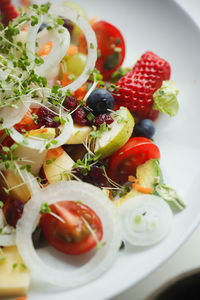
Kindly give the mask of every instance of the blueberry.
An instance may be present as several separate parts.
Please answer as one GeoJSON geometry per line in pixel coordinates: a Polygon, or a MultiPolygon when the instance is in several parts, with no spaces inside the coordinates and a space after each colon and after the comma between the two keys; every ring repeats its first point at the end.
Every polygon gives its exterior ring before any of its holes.
{"type": "Polygon", "coordinates": [[[48,27],[48,25],[44,23],[43,22],[40,26],[40,28],[38,29],[38,33],[39,32],[48,27]]]}
{"type": "Polygon", "coordinates": [[[101,89],[96,89],[90,94],[87,100],[87,106],[93,110],[93,114],[97,116],[97,115],[102,114],[109,113],[109,110],[112,110],[114,106],[114,99],[111,93],[110,94],[107,90],[101,89]]]}
{"type": "Polygon", "coordinates": [[[152,138],[155,133],[155,127],[153,122],[151,121],[153,120],[148,119],[144,119],[142,120],[135,125],[134,130],[134,135],[137,136],[149,138],[149,139],[152,138]]]}

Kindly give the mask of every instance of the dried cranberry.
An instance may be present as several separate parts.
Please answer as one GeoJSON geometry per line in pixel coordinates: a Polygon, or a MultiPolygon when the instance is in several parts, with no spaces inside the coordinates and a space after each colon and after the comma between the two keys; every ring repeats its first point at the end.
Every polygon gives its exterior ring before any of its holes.
{"type": "Polygon", "coordinates": [[[74,28],[73,24],[72,23],[69,19],[63,19],[64,22],[63,26],[68,29],[68,30],[71,35],[74,28]]]}
{"type": "Polygon", "coordinates": [[[44,107],[40,107],[38,111],[37,110],[38,122],[47,127],[56,128],[60,125],[60,122],[58,121],[55,122],[54,119],[56,115],[52,112],[48,110],[48,109],[44,107]]]}
{"type": "Polygon", "coordinates": [[[4,208],[4,212],[5,218],[8,224],[9,225],[14,227],[15,229],[16,227],[17,221],[20,219],[23,213],[24,206],[24,202],[20,200],[13,200],[15,201],[6,200],[9,201],[5,204],[4,208]]]}
{"type": "Polygon", "coordinates": [[[106,125],[110,125],[114,121],[112,117],[108,114],[100,114],[94,118],[93,123],[98,129],[102,123],[103,124],[105,121],[106,125]]]}
{"type": "Polygon", "coordinates": [[[72,111],[78,106],[78,102],[76,98],[72,96],[66,96],[65,101],[65,106],[68,110],[72,111]]]}
{"type": "Polygon", "coordinates": [[[91,125],[91,120],[90,122],[87,118],[88,112],[85,108],[86,107],[82,106],[80,107],[75,111],[73,115],[74,119],[74,121],[78,124],[82,126],[87,125],[91,125]]]}
{"type": "Polygon", "coordinates": [[[99,166],[97,165],[93,165],[92,167],[91,165],[91,169],[92,170],[88,171],[87,175],[84,175],[82,171],[83,169],[78,167],[74,169],[74,173],[79,179],[83,181],[94,185],[100,187],[108,186],[108,183],[106,178],[104,174],[104,170],[99,166]]]}

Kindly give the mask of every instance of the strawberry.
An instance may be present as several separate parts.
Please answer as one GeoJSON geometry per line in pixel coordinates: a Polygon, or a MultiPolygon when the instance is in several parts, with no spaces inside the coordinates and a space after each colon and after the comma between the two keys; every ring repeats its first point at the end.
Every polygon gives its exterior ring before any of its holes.
{"type": "Polygon", "coordinates": [[[3,15],[3,21],[2,19],[3,24],[7,26],[9,22],[10,21],[18,16],[18,13],[14,6],[12,4],[10,0],[0,0],[0,11],[3,15]]]}
{"type": "Polygon", "coordinates": [[[152,52],[145,52],[137,62],[132,70],[130,71],[117,82],[117,86],[119,87],[119,90],[114,92],[115,103],[115,107],[117,110],[120,106],[124,106],[130,109],[139,119],[143,119],[148,118],[152,120],[156,120],[158,116],[159,112],[153,109],[153,95],[156,90],[161,87],[163,80],[169,80],[171,71],[170,66],[166,61],[158,56],[152,52]]]}

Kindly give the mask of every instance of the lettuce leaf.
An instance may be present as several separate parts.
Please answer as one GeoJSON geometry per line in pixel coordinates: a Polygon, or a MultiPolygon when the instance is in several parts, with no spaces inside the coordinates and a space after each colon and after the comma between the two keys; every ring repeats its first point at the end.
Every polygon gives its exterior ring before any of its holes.
{"type": "Polygon", "coordinates": [[[155,192],[164,200],[168,203],[173,210],[183,210],[186,206],[186,205],[183,201],[178,195],[176,191],[172,188],[169,187],[164,184],[158,184],[155,188],[155,192]]]}
{"type": "Polygon", "coordinates": [[[178,104],[177,96],[179,91],[172,80],[165,80],[167,81],[163,81],[162,85],[153,95],[154,102],[153,109],[158,110],[162,113],[166,113],[171,116],[173,116],[177,115],[179,108],[179,102],[178,104]]]}

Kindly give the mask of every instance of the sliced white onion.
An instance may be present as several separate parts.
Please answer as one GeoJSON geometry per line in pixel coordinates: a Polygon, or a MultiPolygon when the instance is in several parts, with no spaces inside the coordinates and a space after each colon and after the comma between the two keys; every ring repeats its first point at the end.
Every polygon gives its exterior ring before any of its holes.
{"type": "Polygon", "coordinates": [[[16,104],[17,106],[16,108],[6,107],[0,109],[0,118],[2,121],[1,128],[3,129],[11,127],[20,122],[28,110],[29,109],[30,103],[29,104],[25,102],[20,102],[16,104]]]}
{"type": "Polygon", "coordinates": [[[31,199],[26,206],[22,217],[17,224],[16,235],[16,241],[18,249],[25,263],[29,268],[34,279],[54,285],[65,287],[73,287],[81,285],[91,281],[107,270],[114,260],[118,252],[121,242],[121,238],[119,222],[117,214],[112,202],[98,188],[86,183],[74,181],[64,181],[50,185],[46,188],[31,198],[31,199]],[[106,245],[96,252],[89,262],[77,270],[71,271],[60,271],[44,263],[40,257],[37,254],[32,241],[32,233],[35,229],[40,219],[40,208],[42,203],[46,202],[50,205],[56,202],[65,200],[80,201],[93,209],[100,218],[103,226],[103,242],[105,241],[106,245]]]}
{"type": "Polygon", "coordinates": [[[2,231],[1,230],[0,239],[0,246],[12,246],[16,244],[16,238],[15,229],[13,227],[6,225],[3,212],[1,208],[0,210],[0,227],[2,231]]]}
{"type": "MultiPolygon", "coordinates": [[[[71,135],[73,128],[73,121],[71,116],[68,112],[63,109],[61,111],[61,116],[66,120],[65,124],[60,126],[61,132],[56,138],[48,140],[40,138],[34,139],[25,137],[24,135],[19,132],[13,127],[9,128],[11,129],[11,134],[10,134],[13,140],[17,143],[23,145],[27,148],[32,148],[30,149],[38,150],[41,152],[46,149],[46,145],[49,144],[48,150],[49,149],[56,148],[64,144],[68,140],[71,135]]],[[[28,158],[31,159],[31,158],[32,157],[28,158]]]]}
{"type": "MultiPolygon", "coordinates": [[[[86,82],[90,75],[90,71],[94,69],[97,57],[97,43],[95,34],[90,25],[78,12],[69,7],[64,6],[52,5],[50,9],[49,13],[56,17],[61,17],[66,18],[70,20],[79,26],[85,36],[87,42],[88,52],[87,62],[84,70],[80,76],[70,84],[65,87],[61,88],[64,94],[68,89],[72,92],[76,90],[80,87],[86,82]]],[[[40,17],[38,24],[34,26],[30,26],[28,34],[27,45],[27,53],[29,57],[30,61],[32,61],[32,67],[34,67],[35,51],[35,44],[38,30],[40,26],[44,21],[48,23],[48,19],[43,18],[45,17],[40,17]]],[[[54,56],[58,57],[59,55],[58,51],[59,45],[54,45],[58,48],[54,54],[54,47],[50,53],[45,59],[49,60],[50,55],[54,56]]],[[[55,61],[55,57],[53,57],[51,64],[55,61]]],[[[49,93],[48,89],[46,89],[46,93],[49,93]]],[[[44,66],[46,63],[40,66],[44,66]]],[[[62,41],[65,42],[67,41],[62,41]]]]}
{"type": "Polygon", "coordinates": [[[156,243],[163,239],[167,235],[170,230],[172,223],[172,214],[171,210],[166,202],[161,198],[156,196],[150,195],[141,195],[129,199],[122,204],[118,209],[121,221],[123,238],[132,245],[139,246],[148,246],[156,243]]]}
{"type": "Polygon", "coordinates": [[[1,230],[0,239],[0,246],[11,246],[16,244],[16,237],[14,228],[11,230],[10,226],[6,226],[4,215],[2,209],[0,209],[0,226],[1,230]]]}
{"type": "Polygon", "coordinates": [[[47,56],[43,57],[44,62],[41,66],[37,67],[35,67],[36,72],[40,75],[42,76],[46,76],[50,73],[51,73],[55,66],[58,66],[60,62],[66,54],[68,47],[69,49],[70,39],[70,35],[67,29],[63,27],[63,33],[59,33],[56,29],[49,31],[45,29],[38,34],[38,45],[39,43],[38,49],[43,45],[51,41],[52,43],[52,49],[50,53],[47,56]]]}
{"type": "Polygon", "coordinates": [[[86,82],[90,75],[90,71],[93,71],[97,58],[97,43],[95,34],[90,25],[77,11],[72,9],[72,8],[65,6],[52,5],[49,12],[54,16],[58,17],[62,17],[68,19],[74,23],[79,26],[85,36],[87,43],[88,53],[87,62],[84,70],[80,76],[70,84],[65,87],[61,88],[61,90],[65,93],[68,89],[72,92],[76,90],[80,87],[86,82]]]}
{"type": "Polygon", "coordinates": [[[43,22],[48,24],[49,20],[47,16],[40,16],[39,19],[38,24],[34,26],[29,25],[28,34],[26,47],[27,49],[27,54],[29,57],[32,66],[40,76],[46,76],[48,72],[50,72],[52,68],[59,64],[63,57],[65,56],[70,43],[70,35],[67,29],[63,27],[63,32],[61,33],[58,32],[58,29],[53,29],[50,31],[44,30],[38,34],[38,31],[43,22]],[[35,65],[36,42],[36,41],[39,43],[39,47],[43,45],[48,42],[52,41],[52,47],[51,52],[47,56],[43,58],[44,62],[42,65],[38,66],[35,65]]]}

